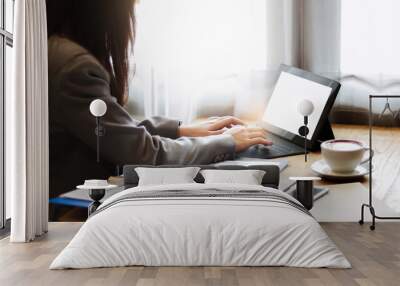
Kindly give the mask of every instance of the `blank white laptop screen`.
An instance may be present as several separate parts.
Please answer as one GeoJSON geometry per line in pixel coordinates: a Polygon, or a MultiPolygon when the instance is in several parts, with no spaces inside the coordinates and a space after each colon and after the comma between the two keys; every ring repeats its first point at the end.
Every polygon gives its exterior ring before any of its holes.
{"type": "Polygon", "coordinates": [[[282,129],[288,131],[297,135],[299,127],[303,126],[303,117],[297,110],[298,103],[305,99],[310,100],[314,105],[314,111],[309,117],[309,138],[312,138],[324,108],[332,91],[332,88],[283,71],[278,80],[263,117],[263,121],[269,124],[282,129]]]}

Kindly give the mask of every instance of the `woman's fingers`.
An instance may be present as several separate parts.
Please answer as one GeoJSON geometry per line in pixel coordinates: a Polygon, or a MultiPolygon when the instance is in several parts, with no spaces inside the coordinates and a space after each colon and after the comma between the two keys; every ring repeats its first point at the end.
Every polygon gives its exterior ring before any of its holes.
{"type": "Polygon", "coordinates": [[[267,137],[267,133],[263,130],[257,130],[255,131],[248,131],[249,138],[253,138],[258,137],[266,138],[267,137]]]}
{"type": "Polygon", "coordinates": [[[232,116],[224,116],[219,118],[223,120],[227,119],[232,120],[234,126],[235,125],[247,125],[242,120],[236,117],[232,116]]]}
{"type": "Polygon", "coordinates": [[[262,132],[266,134],[268,132],[264,129],[259,127],[249,127],[246,129],[250,132],[262,132]]]}
{"type": "Polygon", "coordinates": [[[219,120],[212,124],[210,130],[213,131],[225,128],[226,127],[230,128],[231,127],[235,125],[245,125],[245,123],[241,120],[235,117],[227,116],[229,117],[223,117],[219,120]]]}
{"type": "Polygon", "coordinates": [[[208,134],[211,135],[219,135],[224,133],[225,131],[225,129],[219,129],[221,130],[208,131],[208,134]]]}
{"type": "Polygon", "coordinates": [[[254,145],[260,144],[265,145],[272,145],[272,142],[268,141],[265,136],[265,131],[261,129],[251,129],[241,126],[237,126],[235,127],[227,130],[223,133],[231,135],[235,142],[235,148],[236,152],[239,152],[248,148],[254,145]],[[248,131],[251,130],[253,131],[248,131]]]}
{"type": "Polygon", "coordinates": [[[269,141],[263,137],[257,137],[249,139],[250,146],[257,145],[257,144],[268,145],[272,145],[272,143],[273,142],[269,141]]]}

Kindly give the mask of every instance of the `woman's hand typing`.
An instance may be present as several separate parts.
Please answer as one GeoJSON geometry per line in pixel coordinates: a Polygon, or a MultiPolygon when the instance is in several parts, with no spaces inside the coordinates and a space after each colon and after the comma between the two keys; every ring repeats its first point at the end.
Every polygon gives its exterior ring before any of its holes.
{"type": "Polygon", "coordinates": [[[257,127],[246,127],[244,122],[236,117],[228,116],[222,117],[212,118],[206,121],[197,124],[182,126],[179,129],[179,137],[200,137],[223,134],[231,135],[235,142],[235,151],[238,152],[242,151],[254,145],[262,144],[263,145],[272,145],[272,143],[266,139],[266,133],[265,129],[257,127]]]}
{"type": "Polygon", "coordinates": [[[225,131],[224,134],[228,134],[232,136],[235,142],[235,151],[238,152],[243,151],[252,146],[260,144],[265,145],[272,145],[272,143],[266,139],[266,131],[263,129],[258,127],[250,128],[242,126],[236,126],[232,128],[225,131]]]}
{"type": "Polygon", "coordinates": [[[215,135],[223,134],[226,130],[234,126],[239,125],[245,125],[243,121],[235,117],[231,116],[227,116],[225,117],[221,117],[211,118],[206,121],[200,123],[188,125],[180,126],[179,131],[179,137],[201,137],[215,135]]]}

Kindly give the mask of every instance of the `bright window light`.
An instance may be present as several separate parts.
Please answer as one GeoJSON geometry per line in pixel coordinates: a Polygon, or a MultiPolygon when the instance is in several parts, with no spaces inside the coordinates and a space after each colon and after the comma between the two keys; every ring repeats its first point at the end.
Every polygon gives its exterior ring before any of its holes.
{"type": "Polygon", "coordinates": [[[351,0],[347,1],[342,1],[341,38],[341,71],[345,74],[398,74],[400,63],[400,18],[399,14],[400,8],[400,1],[396,0],[351,0]]]}

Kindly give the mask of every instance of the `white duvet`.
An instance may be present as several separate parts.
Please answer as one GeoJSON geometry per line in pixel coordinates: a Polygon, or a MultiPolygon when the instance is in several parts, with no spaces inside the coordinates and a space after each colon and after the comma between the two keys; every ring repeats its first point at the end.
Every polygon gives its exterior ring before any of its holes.
{"type": "Polygon", "coordinates": [[[99,207],[104,209],[87,220],[70,243],[51,264],[50,269],[106,267],[112,267],[133,265],[156,266],[280,266],[350,268],[350,264],[313,217],[290,205],[273,201],[266,201],[262,199],[229,197],[223,198],[199,198],[195,197],[175,198],[159,198],[125,201],[113,204],[119,198],[137,192],[179,190],[199,191],[212,188],[220,191],[259,190],[271,192],[296,200],[277,190],[260,186],[222,184],[181,184],[174,185],[143,187],[136,187],[117,194],[107,200],[99,207]]]}

